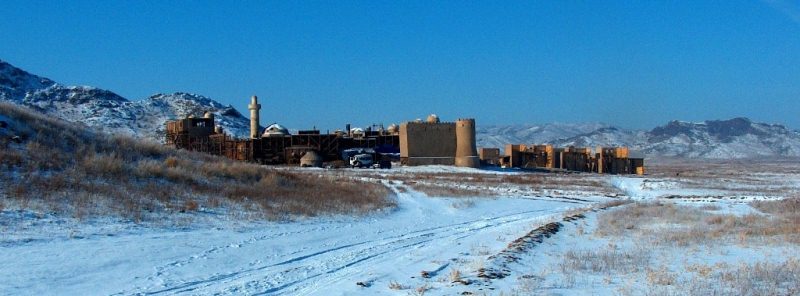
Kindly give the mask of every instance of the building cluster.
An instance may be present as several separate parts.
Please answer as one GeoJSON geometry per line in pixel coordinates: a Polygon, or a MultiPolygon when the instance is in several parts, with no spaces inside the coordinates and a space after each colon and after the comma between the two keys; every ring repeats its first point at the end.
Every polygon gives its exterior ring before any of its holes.
{"type": "Polygon", "coordinates": [[[628,147],[612,147],[582,148],[571,147],[559,148],[548,145],[535,145],[507,144],[502,155],[499,148],[482,148],[479,152],[481,163],[506,167],[575,171],[614,174],[636,174],[641,175],[645,174],[644,161],[644,155],[630,151],[628,147]]]}
{"type": "Polygon", "coordinates": [[[555,148],[550,145],[506,145],[504,155],[496,148],[476,148],[475,119],[459,119],[454,122],[441,122],[436,115],[431,115],[424,121],[419,119],[399,125],[392,125],[385,129],[381,126],[375,126],[364,129],[346,126],[344,131],[323,134],[318,130],[301,130],[293,134],[281,125],[273,124],[260,131],[260,106],[257,96],[253,96],[248,107],[251,113],[250,139],[239,139],[226,134],[221,127],[215,125],[214,115],[208,111],[200,118],[191,116],[166,123],[166,143],[177,148],[208,153],[227,157],[236,160],[268,164],[295,164],[320,167],[325,163],[345,161],[354,154],[367,154],[378,161],[398,161],[404,165],[448,165],[477,168],[483,165],[497,165],[505,167],[554,169],[617,174],[644,174],[643,157],[634,155],[626,148],[598,148],[595,152],[588,148],[555,148]]]}
{"type": "Polygon", "coordinates": [[[480,167],[475,141],[475,121],[471,119],[461,119],[452,123],[439,122],[438,117],[431,115],[426,123],[419,120],[399,125],[392,125],[385,129],[381,125],[363,129],[346,126],[344,131],[323,134],[318,130],[301,130],[294,134],[278,124],[270,125],[260,133],[259,117],[260,107],[257,97],[253,96],[249,105],[251,124],[249,139],[238,139],[226,134],[219,126],[215,126],[213,114],[208,112],[201,118],[192,117],[166,122],[166,143],[177,148],[224,156],[232,159],[267,164],[298,164],[310,166],[322,166],[323,163],[343,160],[349,151],[369,152],[378,160],[385,159],[398,160],[407,165],[439,164],[472,167],[480,167]]]}

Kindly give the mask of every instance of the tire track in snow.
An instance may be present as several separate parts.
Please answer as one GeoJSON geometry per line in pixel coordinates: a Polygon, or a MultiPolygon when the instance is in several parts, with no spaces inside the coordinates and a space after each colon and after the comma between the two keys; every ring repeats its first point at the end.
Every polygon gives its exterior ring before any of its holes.
{"type": "MultiPolygon", "coordinates": [[[[412,244],[400,246],[400,247],[369,255],[362,259],[359,259],[342,267],[319,275],[329,275],[327,278],[311,284],[307,287],[297,289],[293,291],[287,291],[287,293],[296,294],[306,294],[318,291],[320,288],[331,287],[329,285],[341,279],[358,274],[358,270],[349,272],[342,274],[330,275],[333,273],[362,262],[385,255],[396,252],[403,251],[408,248],[437,240],[441,240],[453,238],[456,240],[461,240],[468,237],[476,235],[480,235],[483,230],[500,227],[511,223],[532,221],[542,217],[540,216],[509,220],[493,224],[484,225],[478,228],[464,230],[461,228],[447,229],[450,230],[441,232],[434,234],[439,236],[412,244]]],[[[264,293],[260,293],[259,295],[279,292],[288,287],[289,286],[279,289],[271,289],[264,293]]],[[[307,279],[298,282],[307,282],[307,279]]]]}
{"type": "MultiPolygon", "coordinates": [[[[524,211],[516,213],[420,229],[382,238],[357,242],[319,250],[277,262],[221,274],[216,274],[209,277],[172,284],[180,280],[163,279],[166,274],[157,274],[151,281],[161,280],[162,288],[141,288],[138,293],[149,295],[180,293],[225,293],[238,294],[244,292],[239,290],[242,286],[247,294],[259,293],[264,294],[280,293],[295,286],[294,292],[304,288],[315,292],[319,287],[318,282],[330,282],[343,276],[354,275],[353,271],[343,275],[341,271],[358,264],[395,252],[422,245],[431,241],[452,238],[459,240],[479,233],[483,230],[525,220],[537,220],[543,216],[531,214],[549,211],[563,211],[564,209],[545,210],[524,211]],[[324,259],[321,263],[306,265],[308,261],[312,262],[320,258],[324,259]],[[298,287],[304,283],[309,283],[304,287],[298,287]],[[323,278],[313,282],[316,278],[323,278]]],[[[400,192],[397,187],[405,185],[388,186],[405,205],[417,203],[408,193],[400,192]]],[[[251,241],[254,243],[276,235],[267,235],[251,241]]],[[[185,260],[188,264],[199,258],[204,258],[192,256],[189,260],[185,260]]],[[[206,251],[215,251],[214,247],[206,251]]],[[[190,268],[185,265],[180,266],[184,268],[190,268]]],[[[405,188],[407,192],[412,190],[405,188]]],[[[302,231],[309,232],[314,230],[302,231]]]]}
{"type": "MultiPolygon", "coordinates": [[[[255,272],[264,271],[270,268],[301,262],[329,253],[360,246],[374,244],[374,245],[365,249],[359,249],[350,253],[359,254],[366,250],[386,246],[411,239],[432,237],[437,234],[446,233],[450,234],[440,238],[444,238],[469,232],[476,232],[480,230],[494,226],[498,226],[527,219],[523,217],[500,222],[499,224],[487,224],[476,227],[472,227],[468,228],[464,231],[453,231],[455,230],[464,229],[464,226],[471,225],[481,222],[488,222],[545,211],[547,210],[536,210],[517,213],[485,219],[479,219],[418,230],[375,240],[370,240],[339,246],[318,251],[308,254],[291,258],[283,261],[254,268],[240,270],[235,272],[224,274],[215,275],[205,279],[185,282],[175,286],[149,292],[138,292],[147,295],[155,295],[174,292],[188,292],[196,290],[198,286],[205,284],[211,284],[238,277],[243,277],[255,272]]],[[[434,239],[429,239],[411,245],[432,241],[434,239]]]]}
{"type": "MultiPolygon", "coordinates": [[[[272,233],[264,235],[258,235],[239,241],[239,242],[213,246],[195,254],[154,267],[155,271],[152,275],[148,276],[147,280],[151,282],[157,282],[170,273],[168,271],[178,268],[184,267],[202,259],[208,259],[209,255],[221,253],[230,249],[239,248],[247,245],[254,244],[258,242],[290,235],[295,235],[317,231],[324,227],[314,227],[297,231],[293,231],[276,233],[272,233]]],[[[121,291],[113,295],[124,295],[130,292],[121,291]]],[[[167,286],[171,283],[161,281],[161,285],[167,286]]],[[[160,239],[168,239],[168,236],[164,236],[160,239]]],[[[147,289],[142,286],[135,289],[147,289]]]]}
{"type": "MultiPolygon", "coordinates": [[[[326,275],[330,275],[350,267],[377,257],[391,253],[400,251],[429,242],[448,238],[467,233],[475,235],[482,230],[489,228],[501,226],[510,223],[518,222],[527,219],[523,217],[507,220],[491,224],[485,224],[478,227],[468,228],[463,228],[463,224],[474,224],[477,222],[483,222],[499,220],[513,216],[520,216],[534,212],[540,212],[545,210],[542,210],[508,215],[486,219],[476,220],[433,228],[423,233],[415,232],[419,235],[409,237],[401,236],[396,239],[386,242],[369,246],[363,249],[353,249],[339,257],[344,259],[333,262],[326,262],[333,267],[325,266],[322,270],[315,274],[311,275],[305,275],[300,279],[287,283],[280,284],[276,287],[270,287],[263,291],[254,295],[274,294],[301,283],[326,275]]],[[[259,280],[254,280],[243,284],[251,286],[251,291],[245,292],[250,294],[254,285],[259,287],[259,280]]],[[[287,273],[296,269],[290,268],[279,273],[287,273]]],[[[340,278],[344,275],[336,274],[334,278],[340,278]]],[[[294,294],[301,294],[296,291],[286,291],[294,294]]],[[[318,285],[312,287],[314,291],[318,285]]],[[[346,275],[352,275],[351,272],[346,275]]],[[[234,293],[239,291],[231,291],[234,293]]]]}

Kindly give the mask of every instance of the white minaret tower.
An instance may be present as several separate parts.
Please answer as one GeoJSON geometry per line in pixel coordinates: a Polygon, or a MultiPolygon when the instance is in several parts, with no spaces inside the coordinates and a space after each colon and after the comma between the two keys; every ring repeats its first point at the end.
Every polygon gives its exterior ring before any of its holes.
{"type": "Polygon", "coordinates": [[[251,96],[251,103],[247,106],[250,111],[251,123],[251,129],[250,134],[252,139],[259,138],[259,115],[261,107],[257,100],[257,96],[251,96]]]}

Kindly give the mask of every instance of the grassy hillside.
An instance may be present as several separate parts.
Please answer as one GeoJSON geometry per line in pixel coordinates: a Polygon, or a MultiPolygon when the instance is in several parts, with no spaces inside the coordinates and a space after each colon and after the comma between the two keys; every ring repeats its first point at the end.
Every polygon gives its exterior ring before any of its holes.
{"type": "Polygon", "coordinates": [[[81,218],[102,215],[116,215],[136,221],[156,219],[165,213],[193,211],[208,209],[235,209],[244,211],[259,218],[278,219],[339,213],[357,214],[394,205],[383,185],[311,173],[289,172],[268,167],[232,161],[223,158],[173,149],[159,144],[139,141],[132,138],[95,133],[84,126],[46,117],[39,113],[10,103],[0,104],[0,129],[0,207],[52,212],[81,218]]]}

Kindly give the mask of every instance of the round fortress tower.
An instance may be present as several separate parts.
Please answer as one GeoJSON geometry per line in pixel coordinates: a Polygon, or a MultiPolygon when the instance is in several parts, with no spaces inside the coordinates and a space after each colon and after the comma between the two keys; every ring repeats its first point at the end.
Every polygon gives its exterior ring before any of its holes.
{"type": "Polygon", "coordinates": [[[455,165],[461,167],[465,167],[480,168],[480,160],[477,152],[476,143],[475,120],[470,118],[471,119],[458,119],[455,124],[456,138],[456,146],[455,165]]]}
{"type": "Polygon", "coordinates": [[[250,133],[251,138],[255,139],[260,137],[259,130],[259,115],[261,106],[258,102],[257,97],[255,95],[251,97],[251,102],[248,106],[250,113],[251,124],[250,133]]]}

